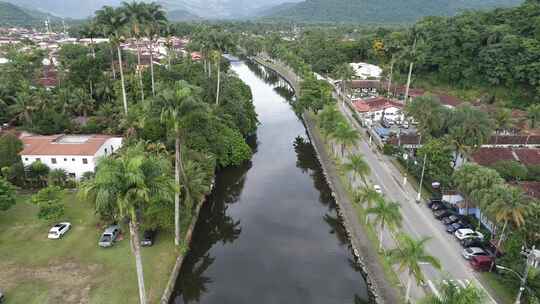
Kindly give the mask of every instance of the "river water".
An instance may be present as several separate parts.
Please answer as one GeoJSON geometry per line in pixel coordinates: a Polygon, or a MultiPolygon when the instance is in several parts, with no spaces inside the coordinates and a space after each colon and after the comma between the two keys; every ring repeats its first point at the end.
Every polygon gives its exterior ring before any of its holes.
{"type": "Polygon", "coordinates": [[[289,102],[292,95],[289,88],[273,73],[257,65],[235,62],[231,67],[252,90],[254,103],[261,123],[252,143],[255,152],[250,163],[238,168],[228,168],[218,173],[215,188],[201,211],[199,221],[195,229],[191,247],[180,273],[171,303],[238,304],[295,303],[353,304],[370,303],[364,278],[353,261],[344,232],[338,220],[333,199],[303,125],[293,111],[289,102]]]}

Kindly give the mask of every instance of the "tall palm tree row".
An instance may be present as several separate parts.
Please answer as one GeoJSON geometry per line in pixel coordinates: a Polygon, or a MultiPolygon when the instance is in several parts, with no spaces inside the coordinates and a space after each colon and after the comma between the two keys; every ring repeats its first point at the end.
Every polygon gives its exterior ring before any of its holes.
{"type": "Polygon", "coordinates": [[[346,148],[353,146],[357,142],[360,137],[357,131],[353,128],[346,122],[339,122],[336,127],[334,131],[331,135],[337,142],[340,145],[341,157],[344,157],[346,148]]]}
{"type": "MultiPolygon", "coordinates": [[[[156,103],[162,108],[161,121],[167,125],[170,132],[175,139],[175,179],[176,189],[174,201],[175,201],[175,244],[180,245],[180,203],[181,181],[185,185],[189,183],[184,170],[181,146],[182,138],[184,131],[184,120],[193,112],[204,108],[203,103],[199,101],[194,93],[194,88],[184,81],[179,81],[174,89],[165,90],[159,94],[156,103]]],[[[189,201],[194,197],[190,191],[190,187],[184,187],[184,195],[189,201]]]]}
{"type": "MultiPolygon", "coordinates": [[[[373,207],[376,203],[384,199],[380,193],[376,191],[373,187],[365,186],[367,187],[364,187],[360,190],[355,192],[354,195],[353,199],[354,203],[364,205],[364,209],[369,209],[373,207]]],[[[365,221],[367,224],[369,219],[369,214],[366,214],[365,221]]]]}
{"type": "Polygon", "coordinates": [[[168,160],[158,156],[146,155],[142,143],[128,148],[116,158],[105,158],[100,161],[94,178],[83,182],[80,193],[82,198],[93,203],[97,210],[112,203],[115,211],[115,217],[121,220],[125,219],[129,220],[129,226],[132,251],[135,257],[140,303],[143,304],[147,303],[139,236],[139,215],[142,209],[149,205],[162,200],[171,200],[174,192],[174,186],[169,177],[170,167],[168,160]]]}

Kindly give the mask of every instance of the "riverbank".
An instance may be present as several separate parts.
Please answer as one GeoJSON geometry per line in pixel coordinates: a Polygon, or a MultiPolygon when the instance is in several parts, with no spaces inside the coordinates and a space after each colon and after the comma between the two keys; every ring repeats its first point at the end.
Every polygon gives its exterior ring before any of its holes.
{"type": "Polygon", "coordinates": [[[327,180],[332,190],[332,194],[339,207],[339,213],[349,237],[353,251],[358,263],[361,264],[372,293],[377,303],[402,303],[395,284],[390,283],[391,280],[386,277],[391,275],[383,265],[382,258],[376,250],[377,244],[370,240],[354,206],[346,189],[341,181],[338,169],[333,161],[331,156],[325,145],[316,123],[311,113],[304,113],[302,116],[312,143],[315,149],[327,180]]]}
{"type": "MultiPolygon", "coordinates": [[[[332,195],[339,207],[338,212],[348,235],[350,245],[357,263],[359,263],[366,279],[373,299],[376,303],[400,303],[401,301],[396,280],[391,279],[392,275],[390,268],[385,270],[383,258],[376,250],[377,244],[371,241],[368,237],[366,229],[362,224],[357,212],[346,189],[341,181],[338,170],[326,148],[311,113],[307,112],[302,115],[304,124],[313,145],[327,181],[332,191],[332,195]]],[[[277,72],[280,76],[286,79],[294,90],[297,96],[300,85],[297,76],[291,71],[272,62],[271,60],[255,56],[254,60],[258,63],[277,72]]]]}

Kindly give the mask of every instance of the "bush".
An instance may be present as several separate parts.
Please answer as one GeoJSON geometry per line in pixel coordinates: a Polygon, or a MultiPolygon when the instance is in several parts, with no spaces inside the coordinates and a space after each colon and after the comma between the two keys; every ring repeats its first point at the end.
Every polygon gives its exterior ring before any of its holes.
{"type": "Polygon", "coordinates": [[[23,145],[21,141],[12,133],[8,133],[0,137],[0,168],[9,167],[16,163],[21,161],[20,159],[19,152],[23,150],[23,145]]]}
{"type": "Polygon", "coordinates": [[[32,196],[31,201],[39,207],[38,218],[45,221],[50,222],[57,221],[61,219],[64,215],[64,202],[63,204],[64,191],[60,187],[56,186],[49,186],[49,187],[42,189],[36,194],[32,196]]]}
{"type": "Polygon", "coordinates": [[[499,161],[491,167],[496,170],[500,175],[503,178],[507,181],[519,181],[526,180],[528,176],[528,172],[527,168],[523,165],[516,161],[499,161]]]}
{"type": "Polygon", "coordinates": [[[384,144],[383,149],[383,154],[388,155],[393,155],[397,152],[397,148],[393,145],[389,144],[384,144]]]}
{"type": "Polygon", "coordinates": [[[65,187],[67,180],[67,172],[63,169],[53,169],[55,170],[50,171],[48,175],[48,185],[51,186],[65,187]]]}
{"type": "Polygon", "coordinates": [[[0,178],[0,211],[5,211],[11,208],[16,202],[16,196],[15,187],[12,185],[6,180],[2,178],[0,178]]]}

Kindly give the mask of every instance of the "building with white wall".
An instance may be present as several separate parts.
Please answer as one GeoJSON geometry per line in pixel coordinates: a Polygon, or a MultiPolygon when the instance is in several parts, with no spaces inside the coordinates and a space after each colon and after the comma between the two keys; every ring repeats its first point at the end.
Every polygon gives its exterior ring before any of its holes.
{"type": "Polygon", "coordinates": [[[104,135],[53,135],[49,136],[27,136],[21,138],[24,148],[20,153],[22,161],[25,166],[29,165],[36,161],[40,161],[52,169],[64,169],[70,177],[79,179],[87,172],[94,172],[99,158],[105,156],[110,155],[118,150],[122,145],[122,137],[116,137],[104,135]]]}

